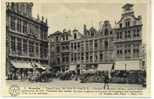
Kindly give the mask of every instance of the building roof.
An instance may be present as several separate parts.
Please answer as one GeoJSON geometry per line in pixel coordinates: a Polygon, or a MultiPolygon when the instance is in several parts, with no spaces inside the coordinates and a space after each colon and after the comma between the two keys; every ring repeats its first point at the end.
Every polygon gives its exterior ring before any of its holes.
{"type": "Polygon", "coordinates": [[[50,36],[55,35],[62,35],[62,32],[61,31],[57,31],[52,34],[50,34],[50,36]]]}
{"type": "Polygon", "coordinates": [[[123,6],[121,7],[124,9],[128,9],[134,6],[133,5],[133,4],[128,3],[123,6]]]}

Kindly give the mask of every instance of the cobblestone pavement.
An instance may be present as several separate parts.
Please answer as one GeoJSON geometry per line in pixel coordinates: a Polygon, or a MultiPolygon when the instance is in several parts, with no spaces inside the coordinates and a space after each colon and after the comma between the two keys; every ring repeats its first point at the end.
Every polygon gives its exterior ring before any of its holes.
{"type": "MultiPolygon", "coordinates": [[[[104,83],[80,83],[80,81],[68,80],[62,81],[64,80],[54,80],[50,82],[38,82],[22,81],[16,80],[12,81],[11,80],[7,81],[7,84],[17,84],[21,86],[36,86],[51,87],[77,87],[84,88],[82,87],[87,88],[104,88],[104,83]]],[[[125,90],[123,89],[136,90],[136,89],[139,90],[143,89],[145,88],[141,86],[143,85],[137,84],[121,84],[113,83],[109,83],[109,85],[110,89],[117,90],[122,90],[120,89],[125,90]]]]}

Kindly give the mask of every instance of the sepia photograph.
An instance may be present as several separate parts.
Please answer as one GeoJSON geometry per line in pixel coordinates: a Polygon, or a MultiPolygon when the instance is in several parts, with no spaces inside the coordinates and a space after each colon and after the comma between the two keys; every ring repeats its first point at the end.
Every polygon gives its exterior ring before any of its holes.
{"type": "Polygon", "coordinates": [[[113,97],[111,96],[120,97],[150,97],[150,67],[151,69],[150,62],[150,37],[151,33],[149,28],[150,26],[150,20],[149,16],[150,10],[150,0],[145,0],[128,2],[120,0],[99,1],[95,0],[91,1],[74,1],[70,2],[66,0],[62,2],[55,1],[34,1],[23,1],[25,2],[15,1],[6,1],[2,3],[5,9],[1,9],[5,14],[5,20],[3,20],[5,29],[4,30],[3,35],[5,35],[4,52],[5,56],[4,58],[5,64],[2,65],[4,89],[4,96],[68,96],[79,97],[77,96],[86,97],[113,97]]]}

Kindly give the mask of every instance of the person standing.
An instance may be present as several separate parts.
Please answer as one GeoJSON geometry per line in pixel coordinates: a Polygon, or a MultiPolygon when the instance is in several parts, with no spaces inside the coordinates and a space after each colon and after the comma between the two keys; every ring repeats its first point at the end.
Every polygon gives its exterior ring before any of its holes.
{"type": "Polygon", "coordinates": [[[106,89],[106,86],[108,90],[109,88],[109,83],[108,85],[109,81],[109,77],[108,74],[105,74],[104,79],[104,89],[106,89]]]}
{"type": "Polygon", "coordinates": [[[78,80],[80,76],[80,68],[81,67],[77,66],[76,73],[76,80],[78,80]]]}

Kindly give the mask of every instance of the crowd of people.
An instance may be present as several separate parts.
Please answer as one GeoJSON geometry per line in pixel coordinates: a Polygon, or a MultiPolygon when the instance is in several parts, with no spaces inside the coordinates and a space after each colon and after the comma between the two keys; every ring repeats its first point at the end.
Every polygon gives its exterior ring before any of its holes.
{"type": "Polygon", "coordinates": [[[144,84],[145,87],[146,85],[146,73],[145,71],[137,70],[129,70],[131,71],[121,70],[107,71],[103,71],[87,72],[83,72],[79,69],[73,70],[60,71],[54,72],[51,70],[46,70],[35,69],[31,70],[16,70],[16,72],[8,74],[8,80],[26,80],[38,82],[45,82],[52,81],[52,79],[69,80],[79,80],[81,84],[82,83],[87,83],[91,82],[100,83],[104,83],[104,89],[107,88],[108,90],[109,86],[108,83],[129,83],[140,84],[144,84]]]}
{"type": "Polygon", "coordinates": [[[26,80],[40,82],[44,82],[51,81],[52,77],[51,72],[46,70],[43,70],[39,68],[27,69],[16,69],[14,68],[13,70],[9,72],[7,79],[10,80],[26,80]]]}

